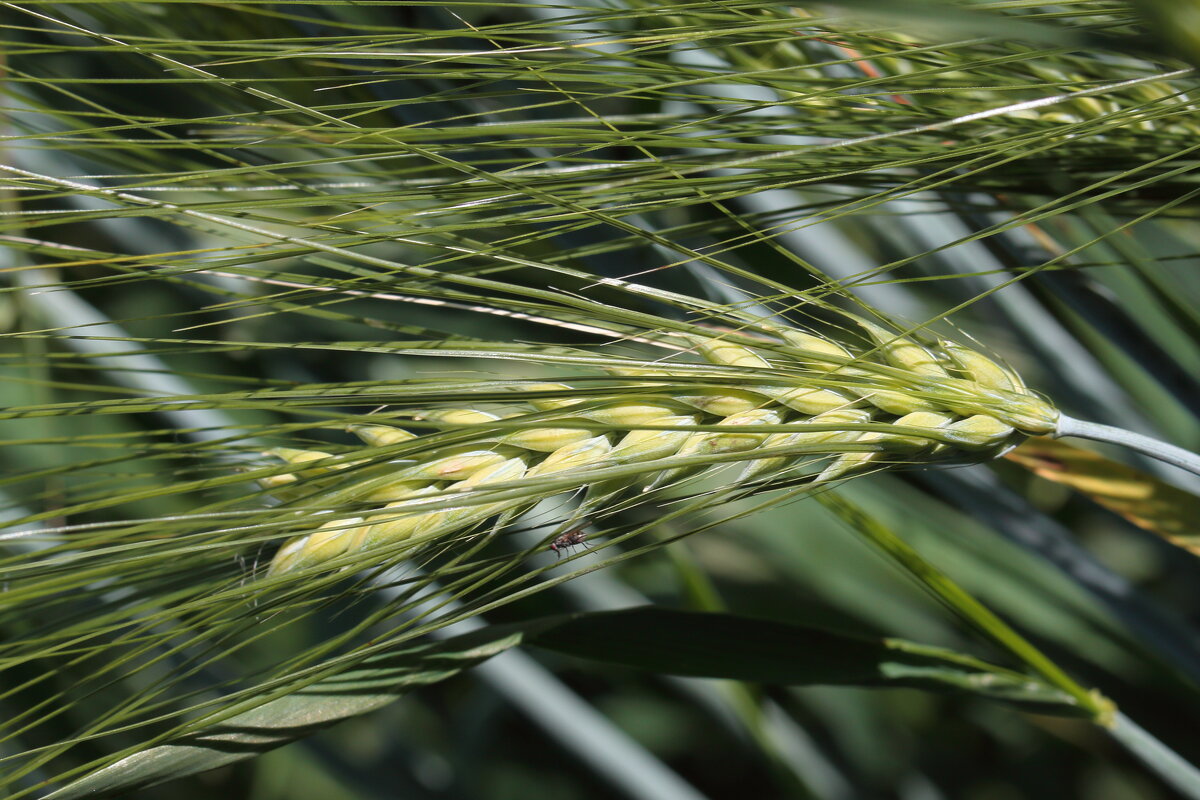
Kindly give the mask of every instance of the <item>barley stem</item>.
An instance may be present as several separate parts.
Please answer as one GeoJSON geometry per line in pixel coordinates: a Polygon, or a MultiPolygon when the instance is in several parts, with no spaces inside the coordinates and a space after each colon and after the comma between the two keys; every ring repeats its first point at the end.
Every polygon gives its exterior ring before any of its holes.
{"type": "Polygon", "coordinates": [[[1200,800],[1200,791],[1196,790],[1200,783],[1200,770],[1165,745],[1122,713],[1116,712],[1114,723],[1108,730],[1112,738],[1145,763],[1152,766],[1159,776],[1179,792],[1181,796],[1195,800],[1200,800]]]}
{"type": "Polygon", "coordinates": [[[1097,691],[1083,688],[1031,643],[946,575],[924,559],[918,552],[886,526],[881,524],[847,500],[832,493],[818,495],[818,500],[846,523],[849,528],[887,555],[915,578],[918,583],[949,609],[1042,678],[1047,683],[1071,697],[1080,708],[1088,712],[1096,724],[1109,728],[1113,725],[1116,706],[1097,691]]]}
{"type": "Polygon", "coordinates": [[[1200,455],[1153,438],[1117,427],[1080,420],[1060,414],[1053,438],[1074,437],[1109,443],[1123,446],[1185,470],[1200,477],[1200,455]]]}

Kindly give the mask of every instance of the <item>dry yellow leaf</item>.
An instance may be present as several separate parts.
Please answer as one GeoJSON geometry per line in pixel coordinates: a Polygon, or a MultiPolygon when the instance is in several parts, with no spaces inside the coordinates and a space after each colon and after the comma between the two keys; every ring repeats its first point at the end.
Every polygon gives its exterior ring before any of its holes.
{"type": "Polygon", "coordinates": [[[1037,437],[1024,442],[1006,456],[1045,479],[1073,488],[1138,526],[1163,537],[1200,556],[1200,498],[1096,452],[1072,446],[1061,441],[1045,437],[1037,437]]]}

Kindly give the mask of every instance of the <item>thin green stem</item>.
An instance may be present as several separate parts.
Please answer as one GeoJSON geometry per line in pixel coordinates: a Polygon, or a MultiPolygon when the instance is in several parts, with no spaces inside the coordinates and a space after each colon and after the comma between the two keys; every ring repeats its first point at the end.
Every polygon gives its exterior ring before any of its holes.
{"type": "Polygon", "coordinates": [[[1114,715],[1113,724],[1108,727],[1109,734],[1132,754],[1154,769],[1158,776],[1184,796],[1193,800],[1200,800],[1200,771],[1122,713],[1118,712],[1114,715]]]}
{"type": "Polygon", "coordinates": [[[1200,455],[1168,443],[1118,427],[1083,421],[1064,415],[1060,415],[1054,437],[1058,438],[1067,436],[1088,439],[1123,446],[1185,470],[1200,477],[1200,455]]]}
{"type": "Polygon", "coordinates": [[[855,505],[831,492],[816,495],[820,502],[840,517],[855,531],[905,569],[928,591],[947,607],[999,646],[1006,650],[1051,685],[1073,698],[1082,708],[1091,714],[1093,721],[1105,727],[1112,726],[1116,709],[1112,702],[1094,690],[1088,690],[1078,684],[1038,649],[972,596],[930,563],[887,527],[865,513],[855,505]]]}

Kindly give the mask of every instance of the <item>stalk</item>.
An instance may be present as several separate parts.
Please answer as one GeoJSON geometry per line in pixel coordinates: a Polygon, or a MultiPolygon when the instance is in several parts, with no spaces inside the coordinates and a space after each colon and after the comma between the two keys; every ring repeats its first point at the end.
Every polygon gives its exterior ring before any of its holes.
{"type": "Polygon", "coordinates": [[[1032,644],[947,576],[920,556],[917,552],[888,528],[865,514],[851,503],[831,493],[819,495],[820,501],[846,522],[849,527],[887,555],[909,573],[929,592],[952,611],[997,645],[1003,648],[1046,682],[1073,698],[1079,707],[1089,712],[1094,722],[1109,729],[1115,724],[1116,705],[1095,690],[1088,690],[1078,684],[1032,644]]]}
{"type": "Polygon", "coordinates": [[[1200,455],[1154,438],[1117,427],[1075,419],[1064,414],[1059,417],[1056,429],[1052,434],[1053,438],[1074,437],[1103,442],[1122,446],[1185,470],[1200,477],[1200,455]]]}

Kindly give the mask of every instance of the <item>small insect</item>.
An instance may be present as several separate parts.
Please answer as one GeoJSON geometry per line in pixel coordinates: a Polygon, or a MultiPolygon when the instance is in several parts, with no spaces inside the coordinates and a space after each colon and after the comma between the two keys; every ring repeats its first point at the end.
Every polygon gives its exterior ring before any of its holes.
{"type": "Polygon", "coordinates": [[[582,528],[578,528],[562,534],[555,538],[549,545],[549,549],[555,552],[557,557],[561,558],[562,550],[569,550],[577,546],[587,547],[586,541],[587,535],[582,528]]]}

